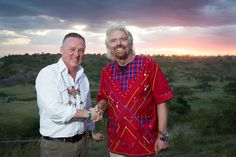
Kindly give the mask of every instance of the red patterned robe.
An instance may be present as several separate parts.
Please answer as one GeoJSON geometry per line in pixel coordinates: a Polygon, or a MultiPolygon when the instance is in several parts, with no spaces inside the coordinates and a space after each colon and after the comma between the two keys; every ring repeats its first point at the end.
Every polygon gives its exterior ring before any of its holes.
{"type": "Polygon", "coordinates": [[[123,74],[117,62],[113,62],[107,65],[101,72],[100,89],[97,98],[97,103],[101,100],[105,100],[109,103],[108,112],[108,122],[107,126],[108,132],[108,150],[113,153],[131,156],[140,156],[151,155],[155,153],[154,144],[158,134],[157,105],[170,99],[174,96],[159,66],[151,59],[141,56],[135,56],[135,59],[125,67],[123,74]]]}

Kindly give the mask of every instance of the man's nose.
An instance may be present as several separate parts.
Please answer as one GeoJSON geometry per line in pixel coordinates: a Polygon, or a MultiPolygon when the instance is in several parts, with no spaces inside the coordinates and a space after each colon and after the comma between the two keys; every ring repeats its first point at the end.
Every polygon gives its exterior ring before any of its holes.
{"type": "Polygon", "coordinates": [[[78,56],[84,53],[84,50],[80,49],[77,50],[77,52],[76,50],[74,54],[77,56],[78,56]]]}
{"type": "Polygon", "coordinates": [[[121,40],[117,40],[116,45],[121,45],[121,40]]]}
{"type": "Polygon", "coordinates": [[[80,51],[76,50],[78,51],[75,51],[74,56],[78,57],[80,55],[80,51]]]}

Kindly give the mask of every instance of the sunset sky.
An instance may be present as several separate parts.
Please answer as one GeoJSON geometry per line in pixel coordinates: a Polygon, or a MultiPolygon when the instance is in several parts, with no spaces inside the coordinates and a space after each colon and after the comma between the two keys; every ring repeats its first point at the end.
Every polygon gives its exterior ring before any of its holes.
{"type": "Polygon", "coordinates": [[[10,54],[41,53],[59,53],[62,39],[67,32],[77,32],[84,36],[87,44],[86,53],[106,53],[104,41],[106,28],[113,23],[118,23],[126,25],[133,35],[136,54],[161,54],[170,55],[174,54],[205,55],[236,55],[236,0],[49,0],[45,1],[41,0],[0,0],[0,57],[10,54]]]}

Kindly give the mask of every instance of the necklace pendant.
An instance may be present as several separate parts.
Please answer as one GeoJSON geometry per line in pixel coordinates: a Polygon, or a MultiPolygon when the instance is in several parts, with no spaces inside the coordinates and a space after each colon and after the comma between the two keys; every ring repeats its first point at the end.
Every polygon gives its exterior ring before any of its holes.
{"type": "Polygon", "coordinates": [[[75,88],[75,93],[79,95],[80,95],[80,89],[78,87],[76,90],[75,88]]]}
{"type": "Polygon", "coordinates": [[[73,103],[70,99],[68,102],[68,106],[69,104],[71,106],[73,103]]]}
{"type": "Polygon", "coordinates": [[[69,100],[67,104],[70,106],[74,105],[75,107],[76,105],[76,101],[70,100],[69,100]]]}
{"type": "Polygon", "coordinates": [[[80,95],[80,91],[78,87],[76,90],[74,86],[72,86],[71,89],[66,89],[68,90],[68,94],[74,96],[72,97],[76,99],[76,95],[80,95]]]}

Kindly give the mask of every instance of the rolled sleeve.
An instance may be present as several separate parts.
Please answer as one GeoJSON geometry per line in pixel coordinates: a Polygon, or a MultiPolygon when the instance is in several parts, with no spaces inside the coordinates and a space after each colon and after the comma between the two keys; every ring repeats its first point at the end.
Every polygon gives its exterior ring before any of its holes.
{"type": "Polygon", "coordinates": [[[51,120],[57,123],[65,123],[71,120],[74,116],[76,112],[76,107],[67,105],[62,101],[62,97],[57,85],[57,81],[55,81],[56,75],[54,75],[53,71],[43,69],[38,75],[38,76],[36,80],[36,85],[37,99],[40,112],[42,112],[48,116],[51,120]]]}
{"type": "Polygon", "coordinates": [[[169,100],[173,98],[174,96],[174,95],[164,75],[161,69],[158,64],[154,63],[153,62],[151,69],[153,69],[154,73],[151,74],[151,81],[153,82],[152,87],[152,91],[154,98],[156,102],[156,104],[160,104],[169,100]]]}

